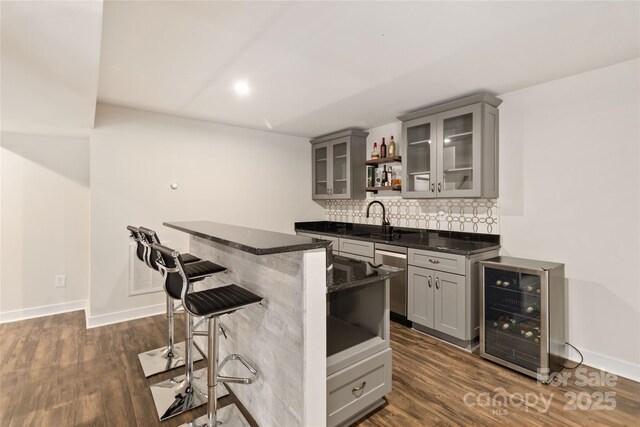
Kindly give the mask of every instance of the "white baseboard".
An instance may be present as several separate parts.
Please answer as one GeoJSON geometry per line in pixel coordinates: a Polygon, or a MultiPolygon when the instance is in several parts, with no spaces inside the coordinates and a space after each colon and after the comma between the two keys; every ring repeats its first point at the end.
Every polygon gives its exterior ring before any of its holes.
{"type": "Polygon", "coordinates": [[[108,325],[141,318],[147,317],[164,313],[166,310],[166,304],[157,304],[159,305],[154,305],[101,315],[93,316],[87,314],[86,319],[86,325],[87,329],[108,325]]]}
{"type": "Polygon", "coordinates": [[[0,312],[0,323],[6,323],[35,318],[80,310],[84,310],[87,305],[87,300],[75,301],[55,304],[5,312],[0,312]]]}
{"type": "MultiPolygon", "coordinates": [[[[597,369],[604,371],[638,382],[640,382],[640,365],[607,356],[593,351],[580,349],[580,351],[584,357],[584,364],[597,369]]],[[[570,359],[575,362],[579,362],[579,357],[572,349],[570,359]]]]}

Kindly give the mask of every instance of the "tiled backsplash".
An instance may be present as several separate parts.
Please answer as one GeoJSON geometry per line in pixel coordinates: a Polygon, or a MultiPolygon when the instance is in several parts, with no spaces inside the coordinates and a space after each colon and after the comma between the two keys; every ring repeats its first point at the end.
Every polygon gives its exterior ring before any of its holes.
{"type": "MultiPolygon", "coordinates": [[[[423,199],[375,198],[385,205],[387,216],[392,226],[470,232],[494,234],[499,234],[499,226],[498,222],[499,214],[497,203],[495,199],[423,199]]],[[[371,206],[371,218],[366,218],[366,206],[374,199],[364,200],[335,200],[327,201],[325,207],[325,220],[366,224],[380,224],[382,211],[379,205],[371,206]]]]}

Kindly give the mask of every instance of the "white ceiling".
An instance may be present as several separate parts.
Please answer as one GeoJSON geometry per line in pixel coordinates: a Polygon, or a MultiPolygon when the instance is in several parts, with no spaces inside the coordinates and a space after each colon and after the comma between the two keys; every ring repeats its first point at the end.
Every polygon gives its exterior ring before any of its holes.
{"type": "Polygon", "coordinates": [[[98,86],[102,17],[102,1],[74,2],[46,1],[12,1],[2,0],[0,4],[1,76],[0,95],[2,131],[14,132],[69,134],[87,134],[89,129],[93,127],[98,86]]]}
{"type": "Polygon", "coordinates": [[[2,67],[1,101],[3,130],[22,128],[92,128],[96,100],[131,107],[311,137],[347,127],[368,128],[391,122],[403,112],[482,90],[498,94],[638,57],[640,50],[640,2],[264,2],[106,1],[1,1],[2,67]],[[230,89],[238,79],[246,79],[253,91],[241,99],[230,89]]]}
{"type": "Polygon", "coordinates": [[[367,128],[393,121],[398,114],[429,104],[483,90],[498,94],[634,58],[639,55],[639,3],[585,2],[263,2],[135,2],[107,1],[104,6],[104,26],[98,100],[105,102],[291,134],[313,136],[352,126],[367,128]],[[240,98],[230,89],[237,79],[247,79],[253,91],[249,97],[240,98]]]}

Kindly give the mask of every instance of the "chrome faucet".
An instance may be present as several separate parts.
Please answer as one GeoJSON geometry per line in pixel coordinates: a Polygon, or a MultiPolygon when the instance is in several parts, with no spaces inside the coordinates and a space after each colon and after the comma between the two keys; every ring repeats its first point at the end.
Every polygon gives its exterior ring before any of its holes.
{"type": "Polygon", "coordinates": [[[386,217],[386,211],[385,207],[383,203],[377,200],[374,200],[368,204],[366,212],[366,218],[370,218],[370,209],[373,204],[379,204],[382,208],[382,233],[387,236],[389,229],[390,223],[386,217]]]}

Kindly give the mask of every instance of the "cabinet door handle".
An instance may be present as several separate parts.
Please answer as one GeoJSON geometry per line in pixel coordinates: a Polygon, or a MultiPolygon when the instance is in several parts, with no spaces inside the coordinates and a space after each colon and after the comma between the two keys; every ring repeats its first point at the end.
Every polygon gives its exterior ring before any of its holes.
{"type": "Polygon", "coordinates": [[[429,259],[429,263],[430,262],[434,264],[439,264],[440,262],[439,260],[429,259]]]}
{"type": "Polygon", "coordinates": [[[439,192],[443,191],[441,189],[441,183],[438,183],[437,186],[438,192],[439,192]]]}
{"type": "Polygon", "coordinates": [[[363,390],[363,389],[366,385],[366,381],[363,381],[361,385],[358,387],[354,387],[352,390],[353,393],[355,393],[359,391],[363,390]]]}
{"type": "Polygon", "coordinates": [[[428,287],[431,288],[432,286],[432,281],[431,276],[428,276],[428,287]]]}
{"type": "Polygon", "coordinates": [[[436,288],[436,289],[440,289],[439,283],[439,279],[437,276],[435,280],[436,288]]]}
{"type": "Polygon", "coordinates": [[[434,192],[435,192],[435,183],[431,183],[431,191],[434,192]]]}

